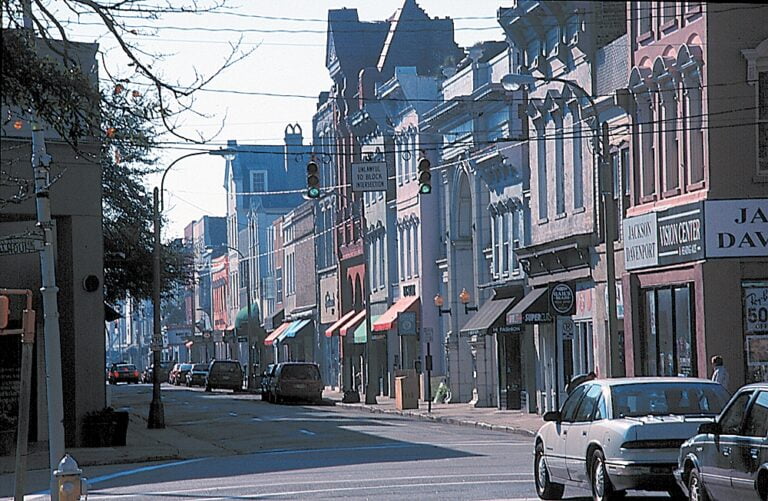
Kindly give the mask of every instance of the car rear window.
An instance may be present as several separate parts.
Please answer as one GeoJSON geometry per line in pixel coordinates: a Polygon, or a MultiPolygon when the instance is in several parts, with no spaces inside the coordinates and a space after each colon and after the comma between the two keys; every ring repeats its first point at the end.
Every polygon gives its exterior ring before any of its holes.
{"type": "Polygon", "coordinates": [[[117,366],[117,369],[121,371],[133,371],[137,370],[135,365],[129,364],[123,364],[117,366]]]}
{"type": "Polygon", "coordinates": [[[195,364],[192,368],[193,371],[206,371],[209,369],[208,368],[207,364],[195,364]]]}
{"type": "Polygon", "coordinates": [[[238,363],[233,363],[217,362],[211,367],[211,371],[232,373],[237,371],[240,367],[238,363]]]}
{"type": "Polygon", "coordinates": [[[281,377],[286,379],[307,380],[319,380],[320,376],[318,368],[313,365],[285,365],[281,371],[281,377]]]}
{"type": "Polygon", "coordinates": [[[650,415],[718,415],[730,397],[727,392],[721,385],[713,384],[693,383],[681,381],[680,383],[643,383],[620,385],[611,387],[613,411],[615,417],[638,417],[650,415]]]}

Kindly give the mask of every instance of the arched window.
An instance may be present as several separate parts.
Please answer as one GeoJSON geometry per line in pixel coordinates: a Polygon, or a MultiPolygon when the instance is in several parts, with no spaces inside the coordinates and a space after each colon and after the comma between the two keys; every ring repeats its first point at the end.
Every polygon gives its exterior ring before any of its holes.
{"type": "Polygon", "coordinates": [[[536,145],[537,149],[537,177],[538,213],[539,219],[544,221],[548,216],[547,189],[547,165],[546,133],[546,129],[543,118],[535,124],[537,139],[536,145]]]}
{"type": "Polygon", "coordinates": [[[698,71],[685,72],[684,85],[684,101],[686,144],[687,149],[685,157],[689,175],[689,183],[694,184],[704,182],[704,140],[702,90],[698,71]]]}
{"type": "Polygon", "coordinates": [[[651,96],[647,91],[636,96],[637,104],[636,109],[635,120],[639,134],[640,154],[641,197],[652,197],[655,193],[655,175],[654,146],[655,142],[651,96]]]}
{"type": "Polygon", "coordinates": [[[671,192],[679,189],[680,181],[679,177],[678,122],[676,91],[675,85],[671,78],[668,77],[661,83],[659,95],[660,99],[661,125],[660,129],[663,139],[663,158],[664,188],[666,192],[671,192]]]}
{"type": "Polygon", "coordinates": [[[554,139],[555,141],[555,192],[556,214],[560,215],[565,213],[565,177],[564,154],[563,119],[562,113],[558,112],[552,114],[555,131],[554,139]]]}

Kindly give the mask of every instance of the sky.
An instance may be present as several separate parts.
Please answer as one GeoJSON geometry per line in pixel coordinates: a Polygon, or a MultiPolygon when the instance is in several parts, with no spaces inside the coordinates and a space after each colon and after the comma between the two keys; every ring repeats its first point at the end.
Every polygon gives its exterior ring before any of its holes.
{"type": "MultiPolygon", "coordinates": [[[[223,13],[169,15],[159,20],[130,20],[138,32],[132,41],[149,53],[162,53],[165,57],[153,67],[168,80],[182,84],[191,82],[196,72],[208,76],[219,67],[235,42],[241,37],[246,50],[253,49],[250,55],[223,72],[195,97],[194,114],[188,113],[182,117],[182,131],[188,135],[212,138],[208,147],[217,148],[234,138],[240,144],[282,144],[285,125],[296,123],[301,124],[306,144],[311,144],[311,121],[319,93],[330,89],[331,81],[324,63],[328,9],[356,8],[362,21],[385,20],[402,6],[404,0],[268,0],[226,1],[223,13]],[[278,96],[259,95],[255,93],[274,94],[278,96]]],[[[225,161],[219,157],[203,155],[179,161],[166,177],[164,198],[167,223],[163,238],[182,237],[184,226],[204,215],[223,216],[227,210],[223,185],[225,161]]],[[[450,17],[454,19],[456,41],[464,48],[484,40],[503,40],[503,33],[496,21],[498,6],[510,4],[484,0],[419,0],[418,4],[432,17],[450,17]]],[[[72,27],[75,41],[99,42],[105,54],[100,71],[114,75],[124,73],[130,69],[110,38],[103,36],[104,28],[93,18],[83,17],[72,27]]],[[[168,137],[160,140],[172,143],[157,152],[165,167],[189,150],[174,138],[168,137]]],[[[159,176],[148,176],[147,184],[150,188],[159,185],[159,176]]]]}

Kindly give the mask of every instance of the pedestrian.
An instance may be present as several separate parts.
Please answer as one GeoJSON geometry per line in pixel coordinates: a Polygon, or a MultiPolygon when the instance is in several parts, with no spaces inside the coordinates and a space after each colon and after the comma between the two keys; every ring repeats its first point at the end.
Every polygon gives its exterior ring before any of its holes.
{"type": "Polygon", "coordinates": [[[712,380],[718,383],[724,387],[724,388],[728,389],[729,375],[727,370],[724,365],[723,359],[720,355],[716,355],[711,358],[711,361],[713,368],[712,380]]]}
{"type": "Polygon", "coordinates": [[[597,375],[595,371],[591,371],[586,374],[581,374],[573,377],[566,386],[566,393],[569,394],[578,386],[585,382],[593,380],[597,378],[597,375]]]}

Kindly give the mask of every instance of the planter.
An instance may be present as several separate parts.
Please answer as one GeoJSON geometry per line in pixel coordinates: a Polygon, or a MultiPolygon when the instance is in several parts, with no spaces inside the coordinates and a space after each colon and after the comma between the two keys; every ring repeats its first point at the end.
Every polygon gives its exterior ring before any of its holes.
{"type": "Polygon", "coordinates": [[[129,419],[129,413],[124,411],[116,412],[111,410],[88,415],[84,418],[82,428],[82,447],[102,447],[125,446],[129,419]]]}

